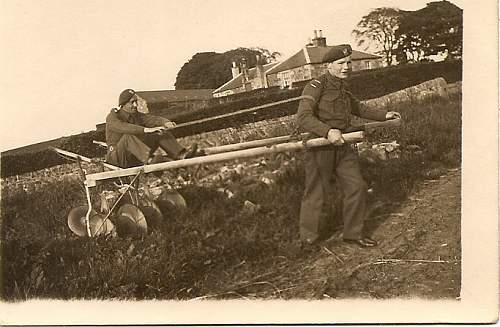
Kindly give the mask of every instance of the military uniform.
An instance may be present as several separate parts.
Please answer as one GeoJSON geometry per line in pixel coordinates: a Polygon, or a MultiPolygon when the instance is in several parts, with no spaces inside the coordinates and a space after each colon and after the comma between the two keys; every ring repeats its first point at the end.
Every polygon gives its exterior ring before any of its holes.
{"type": "MultiPolygon", "coordinates": [[[[361,174],[357,155],[348,143],[340,146],[329,145],[322,147],[308,149],[305,156],[305,168],[306,172],[305,189],[302,201],[300,215],[300,235],[302,240],[312,244],[319,237],[321,216],[329,195],[332,191],[330,180],[333,174],[343,191],[343,219],[344,223],[343,238],[355,240],[362,237],[362,228],[366,213],[366,196],[367,186],[361,174]]],[[[302,130],[312,133],[320,137],[327,137],[329,130],[333,128],[343,131],[350,126],[350,118],[351,114],[374,120],[385,120],[387,111],[364,108],[356,98],[348,91],[346,82],[334,76],[328,72],[307,84],[302,94],[305,98],[300,101],[297,116],[297,123],[302,130]]]]}
{"type": "Polygon", "coordinates": [[[112,109],[106,119],[106,142],[108,145],[108,151],[106,155],[106,162],[123,168],[146,163],[148,159],[159,146],[172,158],[177,158],[186,149],[179,144],[173,135],[169,131],[164,131],[161,135],[155,134],[144,134],[144,127],[155,127],[164,126],[169,120],[165,118],[137,112],[133,113],[129,113],[120,109],[112,109]]]}

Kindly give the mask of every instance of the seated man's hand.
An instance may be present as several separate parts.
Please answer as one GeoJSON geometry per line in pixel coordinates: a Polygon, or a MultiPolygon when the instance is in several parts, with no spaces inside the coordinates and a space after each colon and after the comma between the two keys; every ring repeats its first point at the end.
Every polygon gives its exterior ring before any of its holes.
{"type": "Polygon", "coordinates": [[[327,138],[333,145],[341,145],[346,142],[345,141],[342,136],[342,134],[340,130],[336,129],[331,129],[328,131],[327,138]]]}
{"type": "Polygon", "coordinates": [[[164,127],[168,129],[168,128],[172,128],[176,126],[176,123],[171,121],[167,122],[164,124],[164,127]]]}
{"type": "Polygon", "coordinates": [[[388,112],[387,112],[386,116],[386,120],[397,119],[401,119],[401,117],[400,113],[394,111],[390,111],[388,112]]]}
{"type": "Polygon", "coordinates": [[[144,129],[144,133],[148,134],[151,133],[162,133],[165,129],[165,127],[161,126],[159,127],[153,127],[149,128],[145,127],[144,129]]]}

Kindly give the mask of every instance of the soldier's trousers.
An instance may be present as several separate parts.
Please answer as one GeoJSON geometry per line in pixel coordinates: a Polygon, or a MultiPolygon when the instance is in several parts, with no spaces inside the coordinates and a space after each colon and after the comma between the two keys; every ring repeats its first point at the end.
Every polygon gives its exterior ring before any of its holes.
{"type": "Polygon", "coordinates": [[[152,134],[140,135],[123,134],[123,135],[115,146],[108,146],[108,151],[106,157],[106,161],[111,164],[124,168],[145,164],[150,157],[159,146],[173,159],[177,159],[181,153],[185,148],[179,144],[173,135],[169,132],[165,132],[161,135],[152,134]]]}
{"type": "Polygon", "coordinates": [[[302,241],[312,242],[318,239],[321,232],[320,230],[322,215],[327,207],[332,205],[327,202],[333,190],[331,180],[334,175],[343,193],[342,203],[343,223],[343,239],[358,239],[362,237],[362,230],[366,212],[366,204],[367,186],[361,174],[357,155],[349,145],[345,144],[341,146],[328,146],[308,149],[305,158],[305,188],[300,211],[300,236],[302,241]]]}

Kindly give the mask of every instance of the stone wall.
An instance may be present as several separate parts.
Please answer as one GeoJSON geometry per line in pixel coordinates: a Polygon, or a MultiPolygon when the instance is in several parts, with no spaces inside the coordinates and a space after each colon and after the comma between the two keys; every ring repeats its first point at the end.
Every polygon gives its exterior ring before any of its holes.
{"type": "MultiPolygon", "coordinates": [[[[228,128],[216,131],[208,132],[181,138],[180,143],[186,146],[195,142],[202,147],[209,147],[241,142],[277,136],[289,135],[294,132],[296,128],[295,121],[295,116],[291,115],[243,125],[241,128],[228,128]]],[[[461,82],[448,85],[443,78],[437,78],[384,96],[379,98],[362,101],[362,105],[373,107],[390,109],[401,104],[414,101],[420,101],[437,96],[442,97],[447,97],[451,94],[461,92],[461,82]]]]}

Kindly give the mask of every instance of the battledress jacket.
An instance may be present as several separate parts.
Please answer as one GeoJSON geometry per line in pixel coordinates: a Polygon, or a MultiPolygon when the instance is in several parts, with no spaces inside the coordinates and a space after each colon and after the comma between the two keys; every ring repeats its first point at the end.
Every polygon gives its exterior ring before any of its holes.
{"type": "Polygon", "coordinates": [[[121,138],[123,134],[144,135],[144,127],[157,127],[162,126],[170,120],[162,117],[137,112],[132,114],[115,108],[113,108],[106,118],[106,143],[110,146],[115,146],[121,138]]]}
{"type": "Polygon", "coordinates": [[[354,97],[348,89],[348,85],[345,81],[334,76],[327,72],[318,78],[313,80],[305,86],[302,95],[305,98],[300,101],[296,119],[300,130],[312,133],[318,136],[326,138],[329,130],[333,128],[345,131],[350,125],[351,114],[368,119],[382,121],[386,120],[386,110],[374,109],[361,105],[359,100],[354,97]]]}

